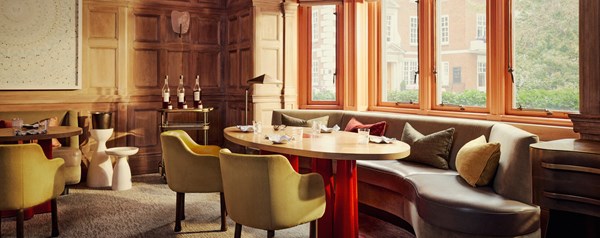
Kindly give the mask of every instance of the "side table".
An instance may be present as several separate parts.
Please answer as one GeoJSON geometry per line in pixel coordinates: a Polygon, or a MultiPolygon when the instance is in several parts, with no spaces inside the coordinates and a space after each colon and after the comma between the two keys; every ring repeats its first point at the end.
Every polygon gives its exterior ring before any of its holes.
{"type": "Polygon", "coordinates": [[[546,231],[546,237],[598,237],[600,233],[600,142],[596,141],[568,139],[557,140],[532,144],[530,148],[530,154],[532,162],[533,202],[542,208],[549,210],[548,224],[546,231]]]}
{"type": "Polygon", "coordinates": [[[98,143],[98,147],[96,151],[91,160],[87,175],[87,186],[92,188],[105,187],[109,187],[112,185],[112,181],[113,171],[112,162],[109,158],[105,152],[107,148],[106,143],[113,133],[113,128],[109,129],[94,129],[90,130],[91,137],[95,139],[98,143]]]}
{"type": "Polygon", "coordinates": [[[131,189],[132,185],[131,178],[131,171],[130,167],[128,163],[128,156],[135,155],[140,149],[136,147],[115,147],[108,149],[105,151],[107,155],[117,156],[118,158],[114,167],[114,170],[112,178],[112,190],[126,190],[131,189]]]}

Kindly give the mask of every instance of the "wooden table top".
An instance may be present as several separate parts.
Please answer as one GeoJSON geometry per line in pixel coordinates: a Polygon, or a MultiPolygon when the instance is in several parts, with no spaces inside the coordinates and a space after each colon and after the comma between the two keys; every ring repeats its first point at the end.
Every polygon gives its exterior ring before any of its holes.
{"type": "MultiPolygon", "coordinates": [[[[243,132],[235,127],[229,127],[224,129],[225,138],[230,141],[240,145],[283,154],[289,154],[307,157],[326,159],[345,160],[391,160],[403,158],[409,155],[410,151],[410,146],[404,142],[396,141],[390,144],[374,144],[376,143],[360,144],[357,143],[358,137],[357,133],[341,131],[330,133],[322,133],[315,136],[309,135],[311,128],[304,128],[304,137],[302,142],[291,141],[285,144],[275,144],[264,137],[268,135],[276,134],[272,127],[263,127],[262,134],[255,134],[251,132],[243,132]]],[[[285,129],[285,133],[290,135],[292,126],[285,129]]]]}
{"type": "Polygon", "coordinates": [[[14,132],[12,128],[0,128],[0,142],[7,142],[23,140],[39,140],[57,138],[61,138],[79,135],[82,133],[82,129],[78,127],[68,126],[58,126],[54,127],[49,127],[46,134],[39,134],[18,136],[14,135],[14,132]]]}

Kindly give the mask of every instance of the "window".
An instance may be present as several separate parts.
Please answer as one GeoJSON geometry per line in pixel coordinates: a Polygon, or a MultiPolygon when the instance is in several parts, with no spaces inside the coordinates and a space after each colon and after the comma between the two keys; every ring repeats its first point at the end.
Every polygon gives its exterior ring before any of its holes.
{"type": "Polygon", "coordinates": [[[486,39],[486,18],[485,14],[478,13],[476,17],[477,17],[476,24],[476,39],[485,41],[486,39]]]}
{"type": "Polygon", "coordinates": [[[417,4],[414,0],[408,1],[386,0],[381,0],[381,14],[386,18],[385,27],[381,29],[383,36],[381,40],[381,77],[382,81],[379,86],[381,94],[379,98],[379,102],[394,105],[397,103],[413,103],[418,102],[419,78],[417,73],[419,69],[418,60],[418,32],[417,4]],[[399,36],[409,36],[409,40],[401,40],[399,36]],[[387,40],[389,35],[392,41],[387,40]]]}
{"type": "Polygon", "coordinates": [[[578,1],[561,1],[555,0],[541,1],[513,0],[513,34],[512,32],[513,50],[514,74],[513,96],[514,100],[512,104],[513,108],[554,110],[561,111],[574,112],[579,110],[579,9],[578,1]]]}
{"type": "MultiPolygon", "coordinates": [[[[342,109],[344,105],[344,85],[345,81],[344,60],[344,47],[346,43],[340,39],[344,39],[344,21],[339,20],[344,18],[344,13],[342,10],[342,4],[326,4],[320,3],[315,5],[311,2],[298,5],[298,30],[297,34],[298,38],[298,101],[297,108],[302,109],[342,109]]],[[[381,22],[383,28],[386,22],[381,22]]]]}
{"type": "Polygon", "coordinates": [[[579,1],[546,0],[542,1],[519,0],[503,1],[476,0],[458,1],[443,0],[431,1],[404,1],[383,0],[369,2],[379,8],[369,13],[370,24],[381,28],[379,41],[370,46],[369,50],[381,50],[377,54],[380,58],[373,68],[378,79],[372,85],[378,86],[378,102],[369,105],[372,110],[393,111],[430,115],[461,117],[567,126],[571,125],[567,113],[577,112],[579,108],[579,1]],[[397,33],[409,38],[398,45],[387,44],[383,30],[385,21],[385,14],[395,10],[398,18],[397,33]]]}
{"type": "Polygon", "coordinates": [[[318,41],[320,37],[319,34],[319,20],[318,11],[313,11],[312,14],[312,28],[311,26],[312,32],[312,41],[318,41]]]}
{"type": "Polygon", "coordinates": [[[440,21],[440,29],[441,33],[440,35],[441,43],[445,45],[449,44],[449,16],[447,15],[443,16],[441,16],[440,21]]]}
{"type": "MultiPolygon", "coordinates": [[[[439,18],[438,24],[440,27],[436,52],[438,65],[435,67],[443,70],[444,66],[441,62],[447,62],[453,66],[452,71],[452,83],[446,86],[443,81],[443,75],[438,75],[437,80],[442,80],[437,82],[435,104],[443,106],[441,109],[445,109],[444,105],[456,105],[472,107],[486,107],[487,94],[485,84],[486,61],[485,63],[487,49],[486,44],[479,41],[474,41],[471,34],[454,34],[452,47],[440,47],[449,43],[449,17],[455,19],[453,23],[456,27],[452,29],[468,32],[477,32],[478,12],[486,9],[486,0],[471,0],[468,5],[460,2],[462,1],[437,1],[436,14],[439,18]],[[483,69],[479,68],[483,65],[483,69]],[[484,81],[482,84],[480,80],[484,81]]],[[[485,21],[485,15],[483,15],[483,21],[485,21]]]]}
{"type": "Polygon", "coordinates": [[[413,45],[417,45],[418,41],[418,18],[415,16],[411,16],[410,19],[410,44],[413,45]]]}
{"type": "Polygon", "coordinates": [[[477,87],[479,91],[486,91],[486,63],[485,58],[481,57],[478,57],[477,62],[477,87]]]}

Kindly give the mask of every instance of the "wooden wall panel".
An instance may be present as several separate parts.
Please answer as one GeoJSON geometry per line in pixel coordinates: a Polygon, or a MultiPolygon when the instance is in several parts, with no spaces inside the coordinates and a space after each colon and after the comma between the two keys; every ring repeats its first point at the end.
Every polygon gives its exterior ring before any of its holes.
{"type": "Polygon", "coordinates": [[[233,88],[234,89],[238,86],[239,86],[240,79],[239,60],[237,48],[228,52],[228,63],[229,63],[228,67],[229,75],[228,73],[229,79],[228,81],[227,79],[227,84],[229,88],[233,88]]]}
{"type": "Polygon", "coordinates": [[[220,45],[221,34],[220,36],[221,28],[220,19],[214,17],[193,17],[192,22],[193,29],[190,33],[194,42],[194,43],[201,44],[216,45],[220,45]]]}
{"type": "Polygon", "coordinates": [[[228,25],[227,30],[228,34],[227,35],[227,39],[228,45],[233,45],[237,44],[239,40],[240,28],[238,17],[234,15],[228,19],[228,25]]]}
{"type": "Polygon", "coordinates": [[[193,61],[196,65],[196,69],[194,72],[200,76],[200,86],[205,93],[207,90],[219,92],[224,92],[221,88],[222,84],[222,80],[220,80],[222,77],[221,72],[222,66],[221,61],[222,63],[221,54],[219,50],[214,52],[196,52],[195,57],[193,61]]]}
{"type": "Polygon", "coordinates": [[[169,75],[170,80],[169,84],[173,87],[177,87],[180,74],[184,76],[184,85],[189,89],[193,84],[190,78],[189,66],[190,58],[190,52],[186,51],[167,51],[167,57],[166,61],[167,65],[167,75],[169,75]],[[171,82],[176,82],[172,85],[171,82]]]}
{"type": "Polygon", "coordinates": [[[158,75],[159,69],[159,54],[158,50],[136,50],[134,56],[134,62],[145,62],[142,64],[135,64],[134,66],[133,79],[135,87],[140,88],[153,88],[162,87],[162,84],[159,84],[159,79],[163,79],[158,75]]]}
{"type": "Polygon", "coordinates": [[[240,24],[240,40],[239,38],[240,43],[247,43],[251,42],[252,39],[254,35],[253,29],[254,30],[252,22],[253,22],[252,16],[250,11],[246,11],[241,14],[239,18],[240,24]]]}
{"type": "Polygon", "coordinates": [[[254,59],[252,52],[249,48],[245,48],[240,51],[240,72],[239,85],[242,87],[247,87],[248,85],[246,81],[253,78],[254,76],[253,58],[254,59]]]}
{"type": "Polygon", "coordinates": [[[90,77],[91,82],[90,87],[95,88],[109,88],[114,89],[116,85],[117,60],[116,55],[117,54],[115,49],[97,48],[91,48],[89,54],[90,60],[95,63],[90,66],[90,77]]]}
{"type": "Polygon", "coordinates": [[[135,35],[134,40],[140,42],[159,42],[160,24],[159,25],[160,20],[160,16],[158,15],[143,14],[137,15],[136,13],[135,18],[135,35]]]}
{"type": "Polygon", "coordinates": [[[90,12],[90,18],[95,19],[90,22],[89,29],[90,38],[100,38],[117,39],[117,32],[118,28],[117,23],[117,13],[115,12],[92,10],[90,12]]]}

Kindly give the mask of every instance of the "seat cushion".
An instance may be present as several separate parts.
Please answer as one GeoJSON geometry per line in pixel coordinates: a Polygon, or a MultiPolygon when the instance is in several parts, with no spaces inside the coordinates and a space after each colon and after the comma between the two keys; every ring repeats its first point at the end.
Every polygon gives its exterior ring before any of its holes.
{"type": "Polygon", "coordinates": [[[82,155],[81,151],[77,148],[69,147],[58,147],[53,149],[53,158],[62,158],[65,162],[63,167],[63,171],[66,184],[70,185],[79,183],[81,179],[81,163],[82,155]]]}
{"type": "Polygon", "coordinates": [[[430,166],[418,163],[394,160],[357,160],[357,169],[358,181],[371,184],[405,195],[414,189],[411,187],[407,187],[408,184],[403,177],[416,174],[436,174],[457,175],[457,171],[434,168],[430,166]]]}
{"type": "Polygon", "coordinates": [[[472,187],[463,180],[459,175],[439,174],[413,174],[405,178],[415,189],[414,197],[409,197],[416,205],[419,216],[430,223],[447,229],[476,235],[499,236],[517,236],[532,233],[539,229],[539,217],[540,211],[539,207],[530,205],[514,200],[509,200],[495,193],[491,187],[472,187]]]}

